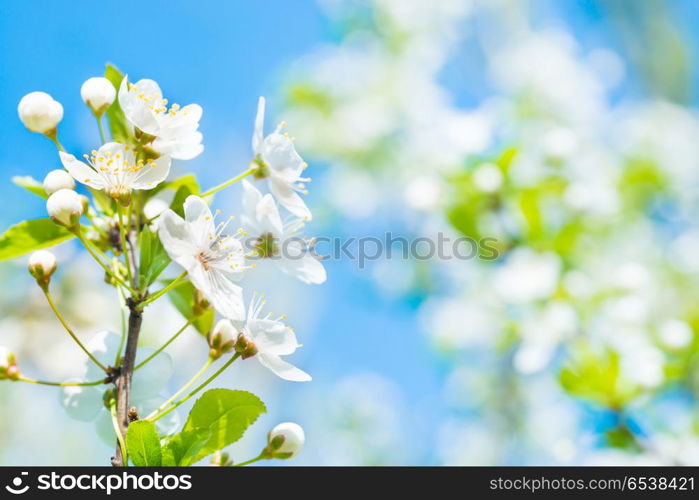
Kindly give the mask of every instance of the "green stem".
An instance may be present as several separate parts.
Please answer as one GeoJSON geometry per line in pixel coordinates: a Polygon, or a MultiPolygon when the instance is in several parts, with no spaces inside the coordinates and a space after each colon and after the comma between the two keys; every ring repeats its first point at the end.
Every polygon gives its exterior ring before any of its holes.
{"type": "Polygon", "coordinates": [[[58,139],[57,135],[57,131],[55,128],[51,133],[43,134],[47,137],[55,144],[59,151],[64,152],[65,152],[65,150],[63,146],[58,139]]]}
{"type": "Polygon", "coordinates": [[[112,424],[121,450],[121,454],[124,466],[128,464],[128,460],[127,449],[124,439],[122,435],[117,415],[116,403],[113,400],[110,404],[110,411],[112,419],[112,424]]]}
{"type": "Polygon", "coordinates": [[[232,465],[238,467],[240,467],[248,465],[259,461],[265,459],[264,454],[261,454],[256,457],[247,461],[232,465]]]}
{"type": "Polygon", "coordinates": [[[156,421],[169,413],[187,401],[202,390],[222,373],[235,361],[241,356],[238,352],[235,355],[210,377],[196,388],[188,395],[180,400],[158,415],[153,416],[153,414],[149,415],[148,419],[152,421],[156,421]]]}
{"type": "Polygon", "coordinates": [[[103,125],[101,117],[101,115],[95,115],[95,117],[97,121],[100,137],[102,144],[106,143],[103,125]]]}
{"type": "Polygon", "coordinates": [[[118,366],[120,361],[123,350],[126,340],[127,333],[126,324],[126,300],[125,295],[121,287],[117,285],[117,291],[119,296],[120,304],[121,332],[121,336],[120,343],[117,350],[115,361],[115,366],[118,366]]]}
{"type": "Polygon", "coordinates": [[[63,316],[60,312],[55,303],[47,287],[43,290],[46,298],[51,308],[58,319],[63,326],[69,334],[78,345],[92,361],[104,371],[108,372],[107,368],[95,358],[93,354],[88,351],[68,325],[63,316]]]}
{"type": "Polygon", "coordinates": [[[75,232],[75,233],[80,242],[82,243],[97,263],[104,269],[106,273],[122,286],[128,290],[133,294],[135,294],[135,290],[118,277],[102,260],[97,254],[95,249],[90,242],[86,239],[82,233],[82,230],[79,226],[75,232]]]}
{"type": "Polygon", "coordinates": [[[189,389],[208,369],[214,361],[214,359],[210,357],[201,369],[181,388],[158,408],[149,415],[146,419],[155,421],[170,411],[159,413],[161,412],[170,405],[181,395],[189,389]]]}
{"type": "Polygon", "coordinates": [[[237,176],[223,183],[212,188],[200,195],[202,197],[206,197],[212,195],[221,190],[235,183],[252,174],[257,168],[250,168],[237,176]]]}
{"type": "Polygon", "coordinates": [[[15,380],[19,381],[34,384],[50,386],[61,387],[77,387],[96,386],[101,385],[106,383],[105,380],[101,380],[92,382],[52,382],[40,380],[33,379],[21,376],[15,380]]]}
{"type": "Polygon", "coordinates": [[[146,364],[154,358],[170,345],[173,341],[177,339],[179,335],[185,331],[196,319],[190,319],[164,344],[150,356],[136,366],[134,370],[137,370],[146,364]]]}
{"type": "Polygon", "coordinates": [[[124,214],[123,207],[117,202],[117,210],[119,219],[120,233],[121,244],[122,248],[122,253],[124,254],[126,269],[127,267],[127,274],[129,283],[134,287],[134,282],[132,273],[127,241],[127,234],[130,229],[130,220],[128,220],[128,228],[124,222],[124,214]]]}
{"type": "Polygon", "coordinates": [[[166,286],[160,290],[149,296],[139,304],[139,310],[143,310],[144,307],[149,304],[156,300],[180,284],[186,278],[187,272],[185,271],[172,281],[166,286]]]}

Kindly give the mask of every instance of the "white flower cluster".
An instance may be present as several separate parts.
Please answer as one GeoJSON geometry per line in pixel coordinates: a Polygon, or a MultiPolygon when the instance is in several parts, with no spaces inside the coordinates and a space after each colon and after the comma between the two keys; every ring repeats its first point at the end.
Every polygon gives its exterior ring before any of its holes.
{"type": "MultiPolygon", "coordinates": [[[[292,138],[282,131],[283,123],[271,133],[264,136],[265,99],[260,97],[252,141],[253,155],[248,173],[256,179],[267,179],[270,193],[264,195],[248,181],[243,181],[243,227],[230,235],[226,231],[230,220],[217,224],[205,197],[190,195],[183,204],[184,217],[162,206],[148,217],[156,218],[159,237],[169,257],[186,270],[187,277],[200,293],[235,330],[240,338],[230,339],[239,344],[245,339],[248,355],[256,355],[260,362],[282,378],[298,381],[310,380],[310,376],[282,360],[281,356],[292,354],[298,345],[294,332],[278,318],[262,314],[263,300],[255,296],[246,311],[241,284],[246,270],[256,267],[247,263],[251,257],[272,260],[280,270],[306,283],[322,283],[327,279],[324,267],[306,248],[309,241],[299,237],[299,231],[312,216],[301,196],[309,179],[301,176],[307,165],[296,151],[292,138]],[[256,242],[252,252],[244,248],[241,240],[244,235],[256,242]],[[285,252],[281,251],[282,242],[293,238],[285,252]],[[283,219],[278,204],[290,214],[283,219]]],[[[136,143],[107,142],[81,159],[60,149],[59,156],[65,170],[50,171],[42,183],[47,196],[47,212],[54,221],[74,231],[79,230],[79,220],[88,211],[86,198],[75,191],[75,181],[102,192],[125,207],[131,204],[134,191],[153,189],[168,178],[172,159],[186,160],[196,158],[203,150],[202,135],[198,130],[203,108],[196,104],[183,105],[169,104],[156,81],[144,79],[132,84],[124,76],[118,91],[106,77],[88,79],[81,88],[82,99],[99,119],[116,100],[133,130],[136,143]]],[[[19,107],[20,118],[30,130],[54,134],[63,108],[47,94],[35,92],[24,97],[19,107]]],[[[151,213],[156,198],[143,210],[151,213]]]]}

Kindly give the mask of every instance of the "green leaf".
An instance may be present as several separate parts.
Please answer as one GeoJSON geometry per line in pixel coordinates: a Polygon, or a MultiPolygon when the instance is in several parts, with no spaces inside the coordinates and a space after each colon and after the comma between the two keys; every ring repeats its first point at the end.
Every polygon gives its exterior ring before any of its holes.
{"type": "Polygon", "coordinates": [[[609,349],[595,351],[585,344],[578,344],[575,350],[575,355],[560,372],[559,381],[564,390],[577,397],[611,409],[618,409],[622,407],[641,393],[641,389],[638,385],[622,376],[619,355],[616,351],[609,349]]]}
{"type": "Polygon", "coordinates": [[[266,413],[266,408],[263,402],[255,395],[245,391],[222,389],[213,389],[206,392],[194,405],[182,431],[191,431],[195,429],[205,429],[209,431],[210,435],[206,443],[196,456],[197,461],[239,440],[247,428],[254,423],[261,414],[266,413]]]}
{"type": "Polygon", "coordinates": [[[143,289],[145,289],[157,279],[160,274],[164,271],[171,261],[160,240],[157,234],[146,227],[141,233],[140,246],[140,257],[139,262],[140,282],[143,289]]]}
{"type": "Polygon", "coordinates": [[[4,234],[0,235],[0,261],[18,257],[33,251],[44,248],[50,247],[74,237],[75,236],[63,227],[56,224],[49,218],[37,219],[24,221],[9,228],[4,234]]]}
{"type": "MultiPolygon", "coordinates": [[[[188,280],[173,289],[168,293],[169,298],[178,311],[187,319],[191,318],[195,316],[194,308],[195,298],[195,291],[193,286],[188,280]]],[[[207,336],[213,326],[214,320],[214,310],[210,309],[197,317],[193,325],[202,335],[207,336]]],[[[172,280],[164,280],[163,283],[166,287],[172,280]]]]}
{"type": "Polygon", "coordinates": [[[210,438],[210,431],[207,429],[193,429],[180,432],[170,437],[163,448],[163,466],[189,466],[195,463],[198,456],[204,446],[210,438]]]}
{"type": "Polygon", "coordinates": [[[164,190],[168,189],[176,191],[183,186],[187,186],[192,194],[198,194],[200,191],[200,187],[195,175],[193,174],[188,174],[171,181],[162,183],[152,190],[148,192],[151,196],[156,194],[164,190]]]}
{"type": "Polygon", "coordinates": [[[139,420],[130,424],[127,430],[126,437],[127,450],[130,458],[135,466],[161,466],[162,462],[162,452],[160,444],[160,440],[154,423],[143,420],[139,420]]]}
{"type": "MultiPolygon", "coordinates": [[[[125,144],[129,144],[133,143],[133,130],[127,121],[123,111],[120,106],[118,98],[107,108],[106,115],[109,123],[109,127],[113,141],[125,144]]],[[[114,86],[117,93],[124,76],[116,67],[111,64],[107,64],[105,71],[105,76],[114,86]]]]}
{"type": "Polygon", "coordinates": [[[192,191],[189,186],[185,185],[181,185],[177,190],[170,205],[170,209],[182,217],[184,217],[184,212],[183,205],[188,196],[194,194],[198,194],[192,191]]]}
{"type": "Polygon", "coordinates": [[[23,188],[30,192],[43,198],[47,199],[48,197],[43,187],[43,184],[30,176],[15,176],[10,180],[15,184],[23,188]]]}

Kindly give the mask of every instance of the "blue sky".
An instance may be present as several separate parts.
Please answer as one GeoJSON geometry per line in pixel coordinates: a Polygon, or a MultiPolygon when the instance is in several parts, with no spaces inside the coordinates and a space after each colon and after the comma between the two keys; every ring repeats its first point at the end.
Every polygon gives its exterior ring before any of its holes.
{"type": "Polygon", "coordinates": [[[0,139],[0,170],[3,180],[0,193],[14,201],[0,215],[0,221],[5,225],[22,217],[43,215],[42,203],[6,183],[11,176],[33,174],[40,179],[47,170],[57,167],[55,149],[50,142],[26,130],[16,117],[16,106],[22,96],[31,91],[45,90],[64,105],[65,116],[59,130],[62,142],[70,150],[81,149],[97,139],[93,118],[80,99],[79,90],[84,79],[102,74],[105,62],[112,62],[135,79],[147,77],[158,80],[172,102],[201,104],[205,111],[201,126],[207,150],[189,166],[199,170],[212,182],[225,179],[229,171],[221,171],[220,157],[238,146],[234,154],[246,155],[257,98],[260,94],[274,95],[279,77],[291,61],[307,52],[325,37],[323,18],[317,4],[311,0],[251,2],[134,1],[100,2],[82,0],[68,3],[52,1],[4,2],[0,19],[0,114],[3,118],[0,139]]]}

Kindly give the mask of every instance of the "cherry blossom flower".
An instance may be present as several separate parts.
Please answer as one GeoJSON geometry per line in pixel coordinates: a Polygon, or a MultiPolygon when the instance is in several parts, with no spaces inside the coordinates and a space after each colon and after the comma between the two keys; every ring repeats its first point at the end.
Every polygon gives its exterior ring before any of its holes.
{"type": "Polygon", "coordinates": [[[170,158],[165,156],[152,160],[136,159],[134,152],[130,147],[112,141],[102,146],[97,151],[93,150],[91,155],[83,155],[88,163],[84,163],[72,155],[64,152],[58,152],[64,167],[76,180],[93,188],[103,190],[109,196],[119,200],[128,205],[132,190],[145,190],[152,189],[167,178],[170,170],[170,158]]]}
{"type": "Polygon", "coordinates": [[[187,271],[190,281],[214,307],[220,314],[233,319],[244,319],[244,307],[242,295],[242,288],[234,283],[241,280],[245,267],[244,249],[238,237],[222,234],[228,221],[217,226],[209,208],[203,198],[191,195],[184,201],[184,219],[171,210],[163,211],[158,223],[158,231],[162,244],[170,257],[187,271]]]}
{"type": "Polygon", "coordinates": [[[201,143],[203,137],[198,128],[203,111],[199,105],[193,103],[183,107],[177,104],[172,104],[168,109],[168,100],[164,99],[160,87],[155,81],[148,79],[143,79],[133,84],[128,82],[127,75],[121,82],[118,96],[119,102],[129,122],[143,132],[155,137],[151,147],[159,153],[177,159],[186,160],[193,159],[205,149],[201,143]]]}
{"type": "Polygon", "coordinates": [[[273,318],[271,314],[261,315],[265,302],[260,294],[255,294],[248,308],[247,321],[231,320],[232,325],[240,333],[236,342],[236,351],[242,354],[243,359],[254,357],[265,367],[281,378],[290,381],[303,382],[312,380],[310,375],[280,358],[283,356],[293,354],[299,346],[295,335],[292,329],[281,321],[283,317],[273,318]]]}
{"type": "Polygon", "coordinates": [[[256,256],[272,260],[282,272],[295,277],[305,283],[319,284],[325,282],[327,275],[322,263],[313,256],[310,250],[312,246],[312,240],[306,240],[299,235],[304,224],[302,220],[295,218],[283,223],[277,206],[273,197],[269,194],[264,195],[250,183],[244,180],[243,210],[242,223],[247,232],[257,238],[254,243],[256,256]]]}
{"type": "Polygon", "coordinates": [[[302,178],[301,174],[307,165],[296,151],[293,141],[286,133],[282,134],[281,131],[285,124],[281,123],[273,132],[265,137],[263,133],[265,108],[265,99],[260,96],[252,141],[252,145],[255,156],[253,163],[258,166],[255,175],[259,178],[268,178],[269,188],[281,205],[294,215],[309,220],[313,217],[310,211],[301,197],[298,193],[306,194],[304,182],[308,182],[311,178],[302,178]]]}

